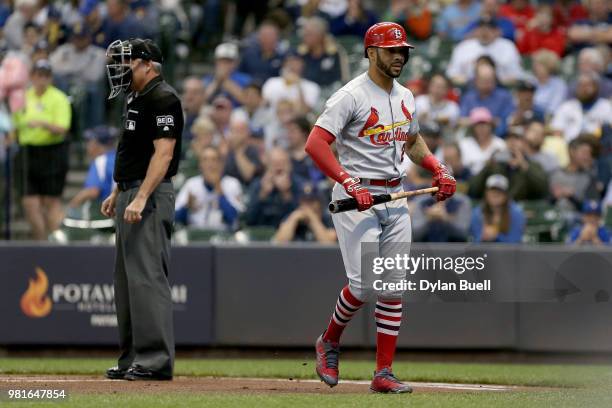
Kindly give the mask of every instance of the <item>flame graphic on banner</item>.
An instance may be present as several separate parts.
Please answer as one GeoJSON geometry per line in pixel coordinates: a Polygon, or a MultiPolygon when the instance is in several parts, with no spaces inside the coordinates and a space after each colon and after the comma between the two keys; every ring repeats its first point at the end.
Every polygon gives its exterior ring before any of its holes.
{"type": "Polygon", "coordinates": [[[44,271],[40,267],[36,267],[36,278],[30,278],[28,288],[21,298],[20,305],[23,312],[27,317],[38,318],[47,316],[50,312],[52,307],[52,301],[46,294],[48,287],[48,279],[44,271]]]}

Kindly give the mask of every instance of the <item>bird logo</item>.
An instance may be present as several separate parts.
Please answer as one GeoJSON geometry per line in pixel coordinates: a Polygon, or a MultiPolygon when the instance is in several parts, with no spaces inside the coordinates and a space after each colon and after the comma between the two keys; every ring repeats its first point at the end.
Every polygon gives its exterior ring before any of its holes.
{"type": "Polygon", "coordinates": [[[412,120],[412,116],[406,107],[402,99],[401,106],[401,110],[405,116],[406,120],[395,122],[389,125],[378,124],[380,117],[378,110],[372,106],[369,115],[363,127],[357,137],[369,137],[372,144],[379,146],[388,145],[393,141],[406,141],[408,137],[408,133],[402,130],[401,126],[409,125],[412,120]]]}

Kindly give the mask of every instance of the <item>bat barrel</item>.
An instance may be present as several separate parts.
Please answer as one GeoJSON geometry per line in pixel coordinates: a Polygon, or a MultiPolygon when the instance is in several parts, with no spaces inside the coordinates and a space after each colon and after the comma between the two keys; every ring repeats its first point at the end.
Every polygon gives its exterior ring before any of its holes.
{"type": "Polygon", "coordinates": [[[333,201],[329,203],[329,211],[333,214],[348,211],[354,210],[358,208],[357,201],[353,198],[344,199],[333,201]]]}
{"type": "MultiPolygon", "coordinates": [[[[354,210],[358,208],[357,201],[353,198],[347,198],[330,202],[329,207],[329,211],[333,214],[354,210]]],[[[374,205],[383,203],[388,202],[392,199],[390,194],[380,194],[378,195],[372,195],[374,205]]]]}

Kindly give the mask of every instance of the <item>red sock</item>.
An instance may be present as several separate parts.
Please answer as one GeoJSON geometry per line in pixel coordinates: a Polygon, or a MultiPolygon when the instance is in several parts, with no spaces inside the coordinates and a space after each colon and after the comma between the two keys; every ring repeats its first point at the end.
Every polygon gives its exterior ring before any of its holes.
{"type": "Polygon", "coordinates": [[[334,312],[331,318],[327,329],[323,337],[325,341],[339,342],[342,332],[348,323],[363,304],[363,303],[353,296],[349,289],[348,285],[342,289],[338,298],[334,312]]]}
{"type": "Polygon", "coordinates": [[[402,307],[401,300],[378,300],[376,304],[375,317],[377,329],[377,347],[376,358],[377,366],[376,371],[386,368],[391,369],[392,364],[396,348],[397,338],[401,324],[402,312],[402,307]]]}

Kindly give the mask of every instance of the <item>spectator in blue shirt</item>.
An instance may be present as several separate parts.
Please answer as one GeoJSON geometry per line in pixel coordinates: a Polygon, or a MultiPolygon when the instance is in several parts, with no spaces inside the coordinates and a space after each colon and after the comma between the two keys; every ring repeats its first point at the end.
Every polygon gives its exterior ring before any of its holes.
{"type": "Polygon", "coordinates": [[[308,181],[315,185],[325,177],[324,175],[314,163],[309,155],[305,151],[306,142],[312,126],[306,117],[302,116],[298,116],[293,118],[288,122],[287,131],[288,151],[290,155],[292,164],[293,172],[306,181],[308,181]]]}
{"type": "Polygon", "coordinates": [[[508,133],[524,134],[525,128],[533,121],[544,123],[545,118],[545,114],[544,110],[534,104],[534,96],[536,88],[536,85],[530,81],[526,80],[522,80],[517,83],[515,95],[516,97],[516,109],[508,118],[508,133]]]}
{"type": "Polygon", "coordinates": [[[457,193],[443,202],[436,202],[434,197],[427,195],[417,197],[411,204],[411,213],[413,233],[413,240],[416,242],[463,242],[467,241],[470,223],[471,203],[469,198],[465,194],[457,193]]]}
{"type": "Polygon", "coordinates": [[[200,77],[190,76],[183,81],[182,90],[182,103],[185,119],[183,134],[183,147],[186,148],[193,137],[191,128],[198,116],[205,103],[204,92],[204,84],[200,77]]]}
{"type": "Polygon", "coordinates": [[[567,84],[565,80],[558,75],[561,60],[553,51],[542,49],[531,55],[532,63],[532,68],[537,84],[537,88],[534,97],[534,103],[545,111],[545,115],[554,115],[558,107],[564,102],[567,92],[567,84]]]}
{"type": "Polygon", "coordinates": [[[462,118],[467,118],[473,109],[479,107],[483,107],[487,108],[494,118],[496,123],[495,133],[502,138],[506,132],[508,118],[514,112],[515,108],[514,102],[511,93],[506,89],[498,86],[495,73],[495,69],[488,65],[482,64],[477,67],[475,78],[472,85],[468,86],[461,98],[460,103],[460,114],[462,118]]]}
{"type": "MultiPolygon", "coordinates": [[[[139,21],[130,9],[128,0],[107,0],[107,16],[102,22],[100,29],[100,33],[94,36],[94,42],[104,48],[117,39],[143,38],[147,38],[151,37],[152,30],[147,29],[147,27],[139,21]]],[[[156,26],[156,21],[151,23],[156,26]]]]}
{"type": "Polygon", "coordinates": [[[521,241],[525,226],[525,218],[522,209],[510,199],[508,192],[509,184],[508,179],[504,176],[499,174],[495,174],[488,177],[486,184],[486,189],[483,203],[472,210],[472,218],[470,230],[474,242],[487,242],[520,243],[521,241]]]}
{"type": "MultiPolygon", "coordinates": [[[[511,20],[499,15],[499,0],[483,0],[481,7],[480,17],[483,17],[495,20],[498,28],[502,37],[511,41],[515,41],[515,26],[511,20]]],[[[473,31],[479,26],[478,21],[480,19],[476,19],[466,27],[464,37],[471,36],[473,31]]]]}
{"type": "Polygon", "coordinates": [[[353,36],[363,38],[368,28],[378,21],[376,14],[372,11],[364,7],[362,0],[348,0],[348,6],[345,13],[332,19],[330,23],[330,31],[335,36],[353,36]]]}
{"type": "Polygon", "coordinates": [[[278,227],[283,219],[290,215],[299,206],[299,197],[303,187],[303,181],[293,172],[289,155],[283,148],[272,148],[268,153],[266,159],[266,170],[262,177],[255,180],[250,187],[248,205],[246,212],[246,224],[253,226],[269,226],[278,227]]]}
{"type": "Polygon", "coordinates": [[[261,172],[262,166],[258,149],[254,144],[248,118],[242,115],[233,115],[230,120],[227,134],[224,140],[225,145],[224,149],[225,153],[225,167],[224,171],[226,175],[234,177],[239,180],[242,184],[247,185],[251,183],[261,172]]]}
{"type": "Polygon", "coordinates": [[[324,210],[324,206],[319,199],[319,192],[307,182],[303,187],[300,197],[298,208],[285,218],[280,225],[272,241],[280,243],[302,241],[325,243],[332,243],[337,241],[337,237],[333,225],[330,214],[324,210]]]}
{"type": "Polygon", "coordinates": [[[87,140],[86,148],[88,157],[92,160],[88,172],[83,188],[68,204],[70,208],[76,208],[88,201],[100,200],[110,195],[114,185],[113,178],[113,172],[115,160],[115,143],[118,133],[116,128],[104,126],[99,126],[94,128],[86,130],[84,135],[87,140]]]}
{"type": "Polygon", "coordinates": [[[277,25],[270,21],[264,21],[258,29],[257,34],[248,40],[242,51],[241,60],[239,71],[251,76],[252,80],[261,86],[268,78],[280,76],[279,75],[283,60],[287,50],[279,40],[279,29],[277,25]]]}
{"type": "Polygon", "coordinates": [[[473,0],[457,0],[455,3],[450,5],[443,9],[436,22],[436,31],[441,37],[448,38],[453,41],[457,42],[462,40],[466,31],[466,27],[471,23],[479,18],[481,7],[480,2],[473,0]]]}
{"type": "Polygon", "coordinates": [[[0,27],[4,26],[8,18],[11,14],[12,13],[11,9],[10,4],[7,0],[0,2],[0,27]]]}
{"type": "Polygon", "coordinates": [[[609,245],[610,243],[610,233],[602,224],[601,216],[602,212],[601,203],[597,200],[586,200],[582,206],[582,222],[572,230],[569,235],[569,242],[576,244],[609,245]]]}
{"type": "Polygon", "coordinates": [[[214,53],[215,61],[214,73],[211,75],[206,75],[203,79],[205,87],[205,99],[209,104],[218,94],[226,94],[230,99],[234,107],[244,103],[244,89],[251,81],[251,77],[243,72],[238,71],[239,50],[236,44],[227,42],[217,46],[214,53]]]}
{"type": "Polygon", "coordinates": [[[612,125],[606,123],[601,129],[601,135],[599,139],[599,154],[597,160],[597,176],[602,185],[606,186],[612,179],[612,125]]]}

